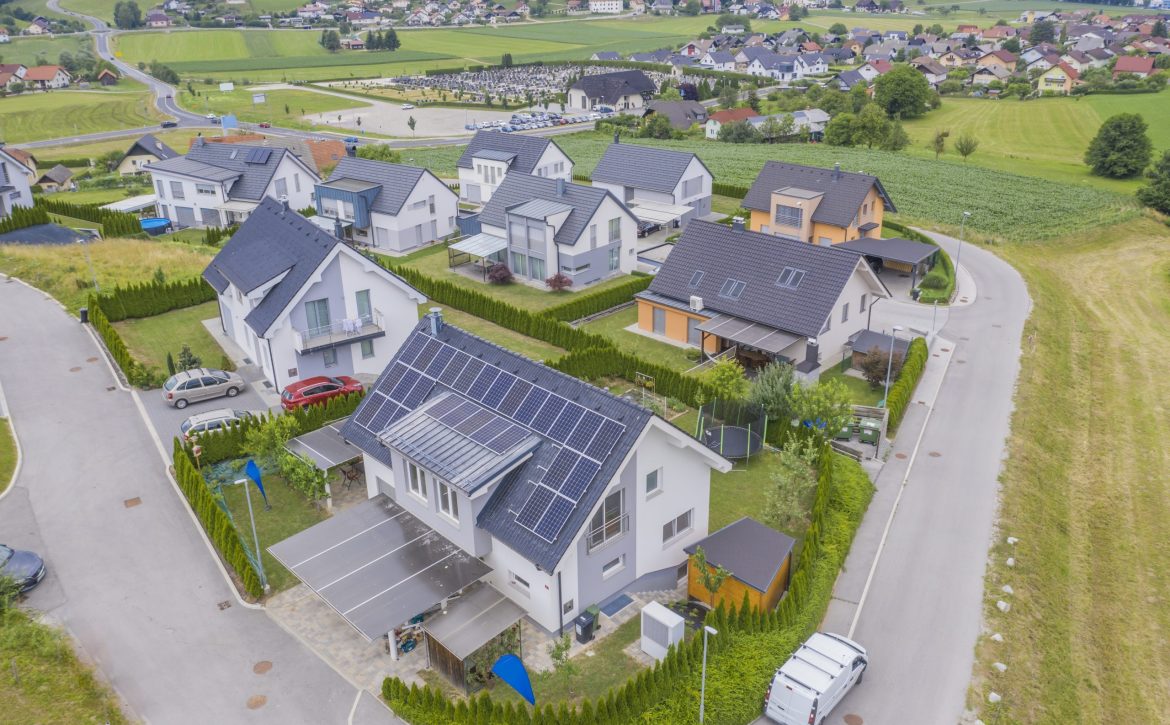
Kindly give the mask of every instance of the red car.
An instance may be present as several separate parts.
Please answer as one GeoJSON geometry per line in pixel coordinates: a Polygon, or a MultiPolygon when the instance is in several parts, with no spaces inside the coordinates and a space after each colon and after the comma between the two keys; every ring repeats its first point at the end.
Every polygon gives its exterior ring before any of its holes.
{"type": "Polygon", "coordinates": [[[359,381],[349,376],[340,376],[334,377],[318,376],[295,382],[285,387],[281,395],[281,405],[284,410],[289,411],[305,406],[324,403],[332,398],[362,391],[363,387],[359,381]]]}
{"type": "Polygon", "coordinates": [[[258,124],[260,128],[265,128],[263,129],[271,128],[272,124],[269,122],[261,122],[258,124]]]}

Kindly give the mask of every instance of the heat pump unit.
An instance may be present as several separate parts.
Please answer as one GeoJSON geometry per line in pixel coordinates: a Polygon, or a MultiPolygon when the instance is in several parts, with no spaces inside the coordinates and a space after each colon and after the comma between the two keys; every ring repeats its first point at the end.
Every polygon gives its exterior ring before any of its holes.
{"type": "Polygon", "coordinates": [[[642,651],[660,661],[665,657],[670,646],[679,644],[683,641],[685,632],[685,622],[684,618],[657,602],[652,602],[641,609],[641,647],[642,651]]]}
{"type": "Polygon", "coordinates": [[[689,299],[689,306],[691,311],[697,312],[701,312],[703,309],[703,297],[695,296],[691,295],[689,299]]]}

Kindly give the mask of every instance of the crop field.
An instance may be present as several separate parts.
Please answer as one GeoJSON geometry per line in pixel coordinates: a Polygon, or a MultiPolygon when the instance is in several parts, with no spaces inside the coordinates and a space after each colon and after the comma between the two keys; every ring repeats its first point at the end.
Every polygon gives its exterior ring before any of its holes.
{"type": "Polygon", "coordinates": [[[12,143],[71,136],[88,133],[153,125],[159,120],[147,93],[115,93],[95,91],[57,91],[50,93],[30,93],[0,99],[0,138],[12,143]]]}
{"type": "Polygon", "coordinates": [[[924,117],[906,122],[905,127],[913,142],[907,153],[933,160],[934,154],[928,146],[936,130],[943,129],[951,131],[946,158],[953,160],[961,159],[953,147],[955,139],[966,132],[975,136],[981,144],[966,163],[997,170],[1032,175],[1130,193],[1141,183],[1137,180],[1119,181],[1092,176],[1083,162],[1084,152],[1102,122],[1114,114],[1126,112],[1141,113],[1149,125],[1149,134],[1157,150],[1170,149],[1170,126],[1160,121],[1170,117],[1170,93],[1098,96],[1076,98],[1051,98],[1032,101],[965,99],[946,99],[942,107],[924,117]]]}
{"type": "Polygon", "coordinates": [[[302,90],[277,90],[263,91],[266,97],[266,104],[252,104],[253,90],[239,88],[229,93],[221,93],[214,87],[204,87],[203,91],[197,86],[200,96],[194,97],[185,89],[181,90],[179,101],[184,108],[200,113],[213,112],[219,115],[234,113],[242,121],[253,122],[270,121],[281,126],[308,126],[301,118],[306,115],[369,106],[370,104],[359,100],[302,90]]]}
{"type": "MultiPolygon", "coordinates": [[[[950,160],[936,161],[901,152],[834,147],[817,144],[736,145],[705,141],[655,141],[651,145],[696,152],[720,183],[750,186],[767,159],[825,167],[840,162],[843,169],[877,174],[898,208],[898,219],[946,229],[957,227],[962,210],[973,212],[967,226],[969,238],[977,235],[1025,241],[1067,234],[1086,227],[1115,222],[1137,214],[1136,205],[1129,197],[1091,187],[1014,174],[950,160]]],[[[590,174],[612,138],[602,133],[582,133],[555,137],[556,143],[575,161],[575,173],[590,174]]],[[[454,176],[454,164],[461,151],[459,146],[410,150],[411,158],[441,175],[454,176]]],[[[641,138],[622,142],[645,143],[641,138]]]]}
{"type": "Polygon", "coordinates": [[[41,60],[54,65],[62,52],[75,53],[84,49],[93,50],[92,40],[88,36],[78,35],[65,35],[53,38],[31,37],[15,37],[7,44],[0,46],[0,55],[5,63],[21,63],[27,66],[39,65],[41,60]]]}

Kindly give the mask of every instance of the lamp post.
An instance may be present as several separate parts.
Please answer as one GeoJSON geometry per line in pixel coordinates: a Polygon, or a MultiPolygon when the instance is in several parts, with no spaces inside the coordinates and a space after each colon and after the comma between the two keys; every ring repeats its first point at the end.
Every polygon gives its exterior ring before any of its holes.
{"type": "Polygon", "coordinates": [[[703,639],[703,656],[699,720],[700,725],[704,722],[705,698],[705,684],[707,657],[707,635],[709,634],[713,636],[718,634],[717,630],[709,626],[704,626],[703,639]]]}
{"type": "Polygon", "coordinates": [[[955,269],[956,281],[958,273],[957,271],[961,258],[961,252],[963,243],[965,227],[965,222],[972,214],[968,211],[963,211],[962,214],[960,231],[959,244],[955,262],[955,269]]]}
{"type": "Polygon", "coordinates": [[[899,325],[895,325],[892,329],[890,348],[888,359],[887,375],[885,382],[885,395],[882,403],[888,407],[888,395],[890,384],[890,380],[892,373],[892,362],[894,351],[894,345],[897,333],[902,331],[903,327],[899,325]]]}

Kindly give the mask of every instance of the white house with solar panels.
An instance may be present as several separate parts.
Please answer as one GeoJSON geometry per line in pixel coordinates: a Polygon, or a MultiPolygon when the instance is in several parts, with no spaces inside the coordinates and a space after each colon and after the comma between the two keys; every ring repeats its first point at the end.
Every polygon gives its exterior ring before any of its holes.
{"type": "Polygon", "coordinates": [[[622,604],[623,593],[672,589],[687,575],[685,547],[707,535],[710,470],[729,471],[732,464],[647,409],[453,327],[435,310],[422,319],[353,415],[341,426],[341,436],[363,454],[369,500],[271,548],[275,556],[366,637],[374,639],[428,610],[455,603],[441,619],[446,630],[459,630],[462,617],[487,639],[523,615],[550,633],[563,630],[590,605],[622,604]],[[453,615],[466,592],[476,592],[476,612],[453,615]]]}
{"type": "Polygon", "coordinates": [[[221,227],[243,223],[264,198],[286,201],[294,210],[313,206],[314,186],[319,180],[317,174],[288,149],[234,144],[208,143],[198,138],[186,155],[153,162],[141,168],[150,173],[157,198],[157,214],[169,219],[178,227],[221,227]]]}

